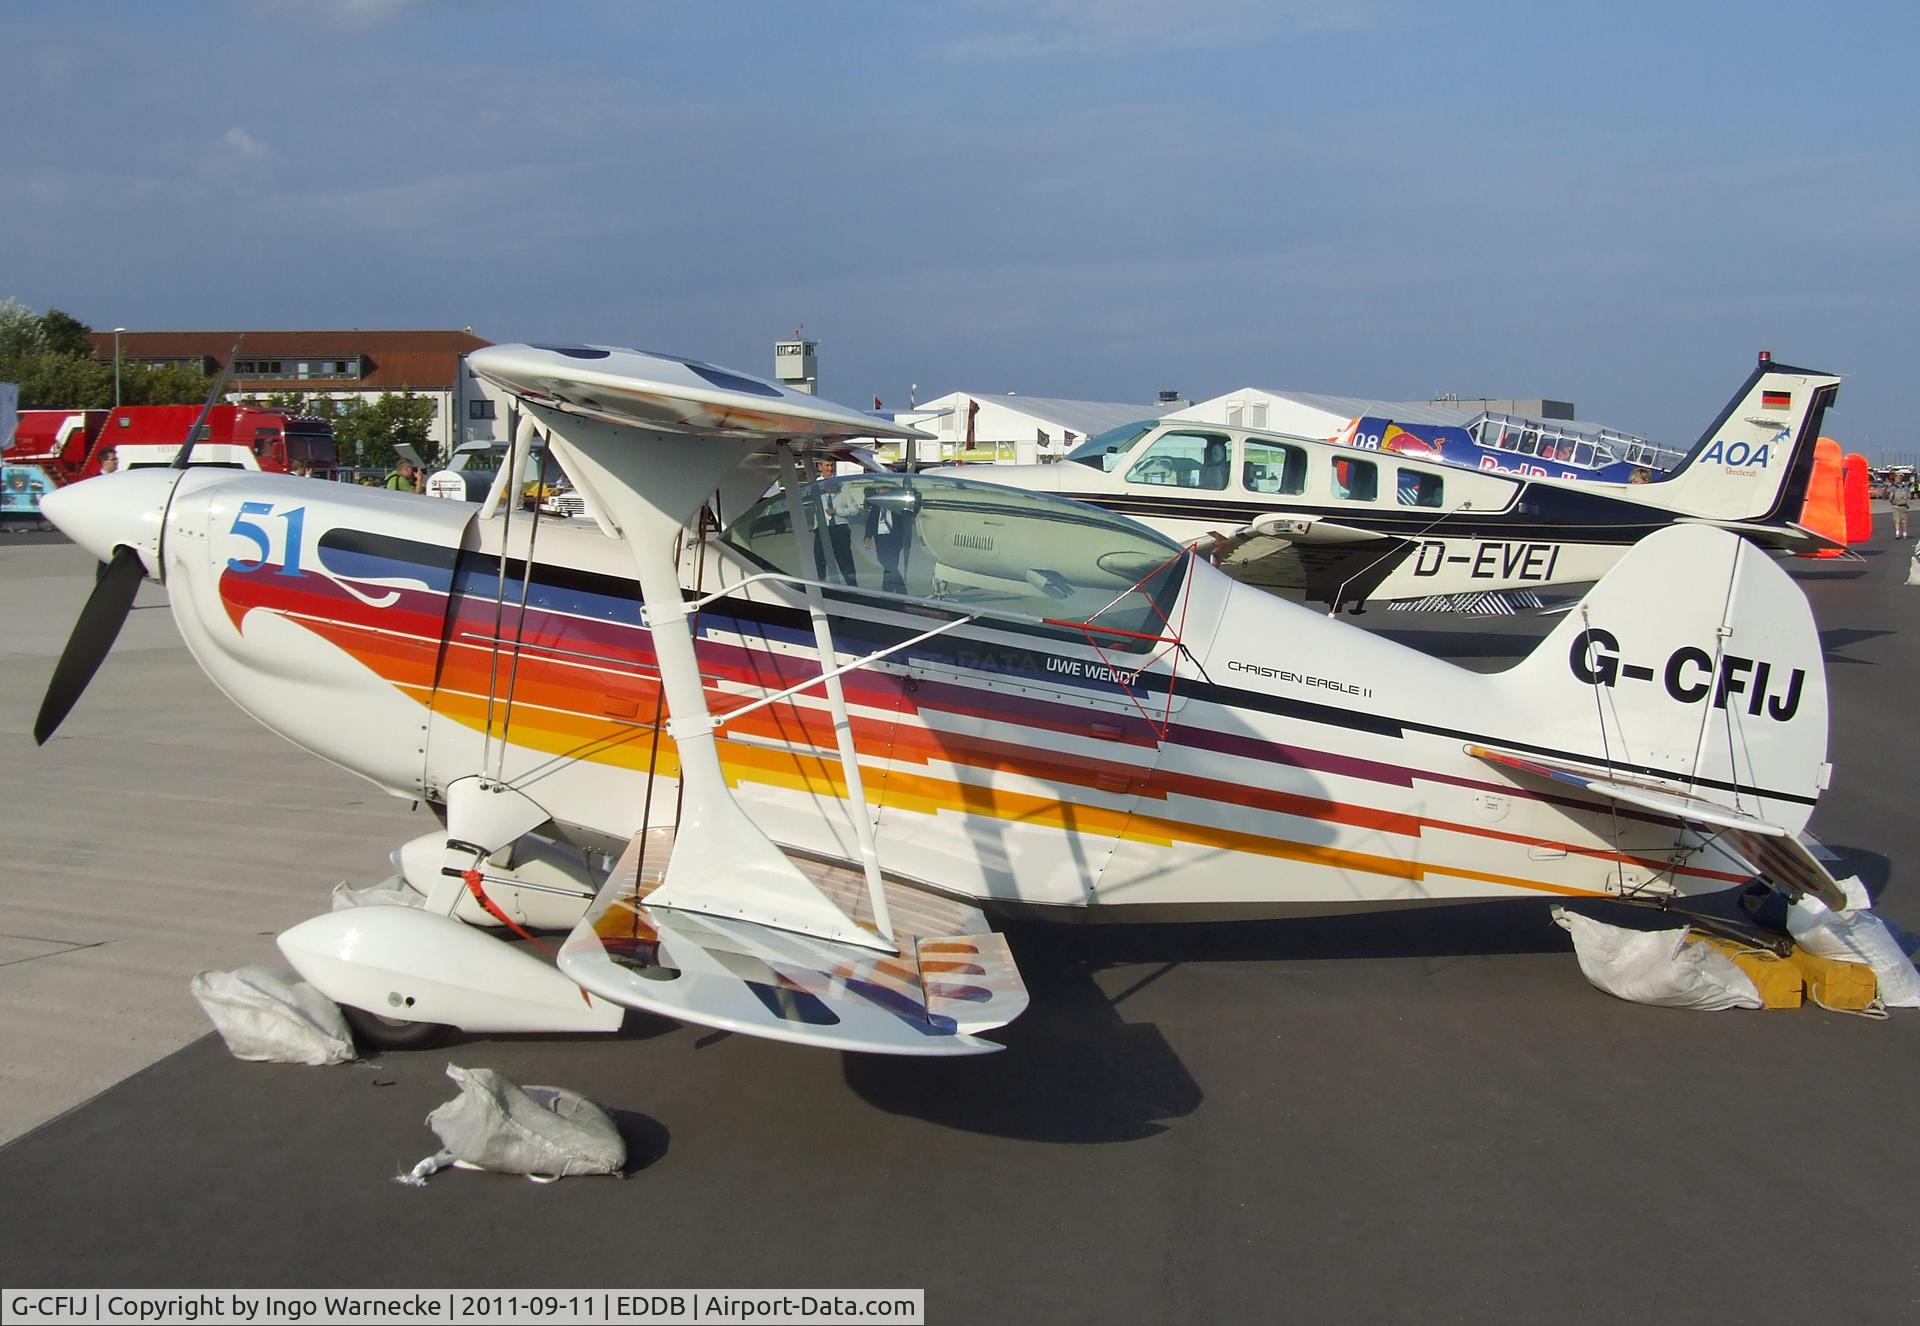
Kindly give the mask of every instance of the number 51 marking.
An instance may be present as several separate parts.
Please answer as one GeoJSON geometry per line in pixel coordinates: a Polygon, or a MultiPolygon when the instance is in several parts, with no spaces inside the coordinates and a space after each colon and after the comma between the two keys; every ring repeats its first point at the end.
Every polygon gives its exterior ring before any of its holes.
{"type": "Polygon", "coordinates": [[[285,552],[282,566],[275,574],[285,576],[300,576],[305,574],[299,565],[303,538],[305,508],[297,507],[276,514],[269,502],[242,502],[229,532],[251,542],[258,548],[259,557],[251,561],[238,558],[229,558],[228,569],[249,574],[260,569],[271,555],[271,542],[268,532],[248,517],[280,517],[286,525],[285,552]]]}

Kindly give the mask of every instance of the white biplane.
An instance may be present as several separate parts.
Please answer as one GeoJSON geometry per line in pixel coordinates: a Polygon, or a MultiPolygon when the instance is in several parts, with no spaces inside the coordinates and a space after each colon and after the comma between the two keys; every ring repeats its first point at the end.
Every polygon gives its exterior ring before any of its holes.
{"type": "Polygon", "coordinates": [[[786,1041],[903,1055],[983,1052],[1028,999],[1011,954],[986,912],[1008,906],[1182,915],[1315,913],[1512,897],[1611,898],[1670,904],[1763,879],[1785,894],[1843,897],[1797,836],[1828,779],[1822,652],[1804,597],[1754,545],[1710,524],[1667,528],[1641,543],[1524,662],[1498,676],[1463,671],[1235,581],[1190,550],[1123,516],[1063,498],[971,482],[871,472],[813,481],[816,461],[877,428],[873,417],[706,364],[618,348],[497,345],[470,355],[471,368],[521,401],[516,446],[542,435],[590,514],[562,520],[519,509],[510,463],[484,504],[442,501],[281,476],[176,468],[105,475],[51,495],[46,514],[108,565],[55,673],[35,734],[49,737],[104,657],[143,575],[164,582],[182,637],[233,701],[289,740],[439,814],[445,825],[395,851],[407,905],[359,906],[305,920],[278,939],[291,963],[380,1045],[426,1043],[441,1031],[611,1031],[629,1007],[786,1041]],[[569,931],[552,963],[498,937],[501,928],[569,931]]]}
{"type": "Polygon", "coordinates": [[[1651,483],[1619,484],[1464,468],[1441,459],[1363,450],[1345,444],[1179,419],[1147,420],[1089,439],[1058,464],[953,468],[934,471],[1065,496],[1133,517],[1205,553],[1234,578],[1337,610],[1373,600],[1487,612],[1539,605],[1539,590],[1595,581],[1647,534],[1674,524],[1706,524],[1728,529],[1775,553],[1805,553],[1844,547],[1799,525],[1822,419],[1837,395],[1839,377],[1776,363],[1765,355],[1683,460],[1651,483]]]}

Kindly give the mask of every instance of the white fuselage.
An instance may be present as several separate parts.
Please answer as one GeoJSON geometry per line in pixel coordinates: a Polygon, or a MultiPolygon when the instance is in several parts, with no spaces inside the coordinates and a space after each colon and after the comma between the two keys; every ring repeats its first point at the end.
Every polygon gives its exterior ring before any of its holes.
{"type": "MultiPolygon", "coordinates": [[[[1179,649],[987,618],[849,674],[845,681],[871,824],[888,874],[974,899],[1041,904],[1320,911],[1467,898],[1721,890],[1746,874],[1716,849],[1680,851],[1677,827],[1528,789],[1465,753],[1466,744],[1527,739],[1534,748],[1599,762],[1605,756],[1588,712],[1541,713],[1514,679],[1459,670],[1240,584],[1190,557],[1168,614],[1179,649]]],[[[164,557],[174,609],[196,658],[235,701],[287,738],[405,797],[437,801],[453,780],[482,772],[536,799],[568,837],[608,845],[675,816],[675,740],[664,730],[652,650],[626,548],[591,524],[477,516],[475,506],[261,475],[201,482],[174,502],[164,557]],[[529,538],[536,540],[532,581],[518,573],[529,538]],[[494,573],[506,545],[514,558],[504,586],[494,573]]],[[[805,693],[721,727],[720,757],[741,804],[777,843],[850,861],[858,855],[824,702],[805,693]]],[[[695,624],[707,703],[716,714],[819,670],[797,590],[763,582],[739,588],[701,611],[695,624]]],[[[834,598],[834,631],[844,659],[927,629],[926,609],[834,598]]],[[[685,549],[685,583],[712,593],[764,569],[723,540],[685,549]]],[[[1803,823],[1812,799],[1798,790],[1779,804],[1803,823]]],[[[874,570],[871,551],[858,547],[856,573],[874,570]]],[[[1639,758],[1659,772],[1651,734],[1639,758]]],[[[1614,624],[1631,653],[1633,623],[1614,624]]]]}

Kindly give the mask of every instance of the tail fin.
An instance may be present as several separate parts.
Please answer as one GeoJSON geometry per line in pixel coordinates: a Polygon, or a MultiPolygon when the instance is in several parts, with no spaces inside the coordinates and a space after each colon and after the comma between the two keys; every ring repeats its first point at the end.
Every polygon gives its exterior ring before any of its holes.
{"type": "Polygon", "coordinates": [[[1839,376],[1778,364],[1764,354],[1749,378],[1674,471],[1643,492],[1680,512],[1716,519],[1770,523],[1791,522],[1799,518],[1824,413],[1836,398],[1839,376]]]}
{"type": "Polygon", "coordinates": [[[1768,555],[1740,537],[1709,525],[1679,525],[1658,531],[1636,545],[1582,600],[1530,656],[1505,674],[1513,747],[1690,789],[1694,795],[1796,833],[1805,826],[1827,777],[1827,693],[1821,646],[1811,611],[1801,591],[1768,555]]]}

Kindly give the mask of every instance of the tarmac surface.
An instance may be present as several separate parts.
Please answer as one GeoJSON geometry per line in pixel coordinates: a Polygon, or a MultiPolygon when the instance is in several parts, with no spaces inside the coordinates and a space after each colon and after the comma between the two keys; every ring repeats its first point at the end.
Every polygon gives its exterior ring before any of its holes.
{"type": "MultiPolygon", "coordinates": [[[[479,1038],[328,1070],[237,1063],[211,1035],[185,988],[192,971],[274,959],[270,933],[324,908],[331,883],[386,874],[384,854],[426,821],[259,729],[221,697],[186,654],[151,587],[93,688],[44,751],[26,735],[53,657],[91,583],[86,555],[62,544],[0,543],[0,609],[12,682],[0,703],[0,796],[9,843],[0,914],[0,1123],[21,1135],[0,1149],[0,1275],[16,1286],[925,1287],[928,1321],[1095,1322],[1168,1320],[1910,1322],[1920,1317],[1914,1104],[1920,1090],[1920,1012],[1877,1021],[1816,1010],[1706,1014],[1630,1006],[1590,988],[1542,902],[1243,924],[1008,927],[1034,1003],[987,1059],[926,1062],[810,1051],[632,1014],[619,1038],[479,1038]],[[453,1094],[448,1062],[579,1090],[615,1111],[633,1151],[627,1177],[551,1184],[450,1170],[418,1190],[388,1181],[438,1147],[422,1117],[453,1094]]],[[[1884,917],[1920,931],[1913,760],[1920,747],[1920,589],[1903,587],[1908,554],[1882,537],[1862,562],[1798,569],[1827,644],[1836,779],[1812,826],[1864,878],[1884,917]]],[[[1475,667],[1504,666],[1545,631],[1541,620],[1433,620],[1373,611],[1360,623],[1475,667]]]]}

